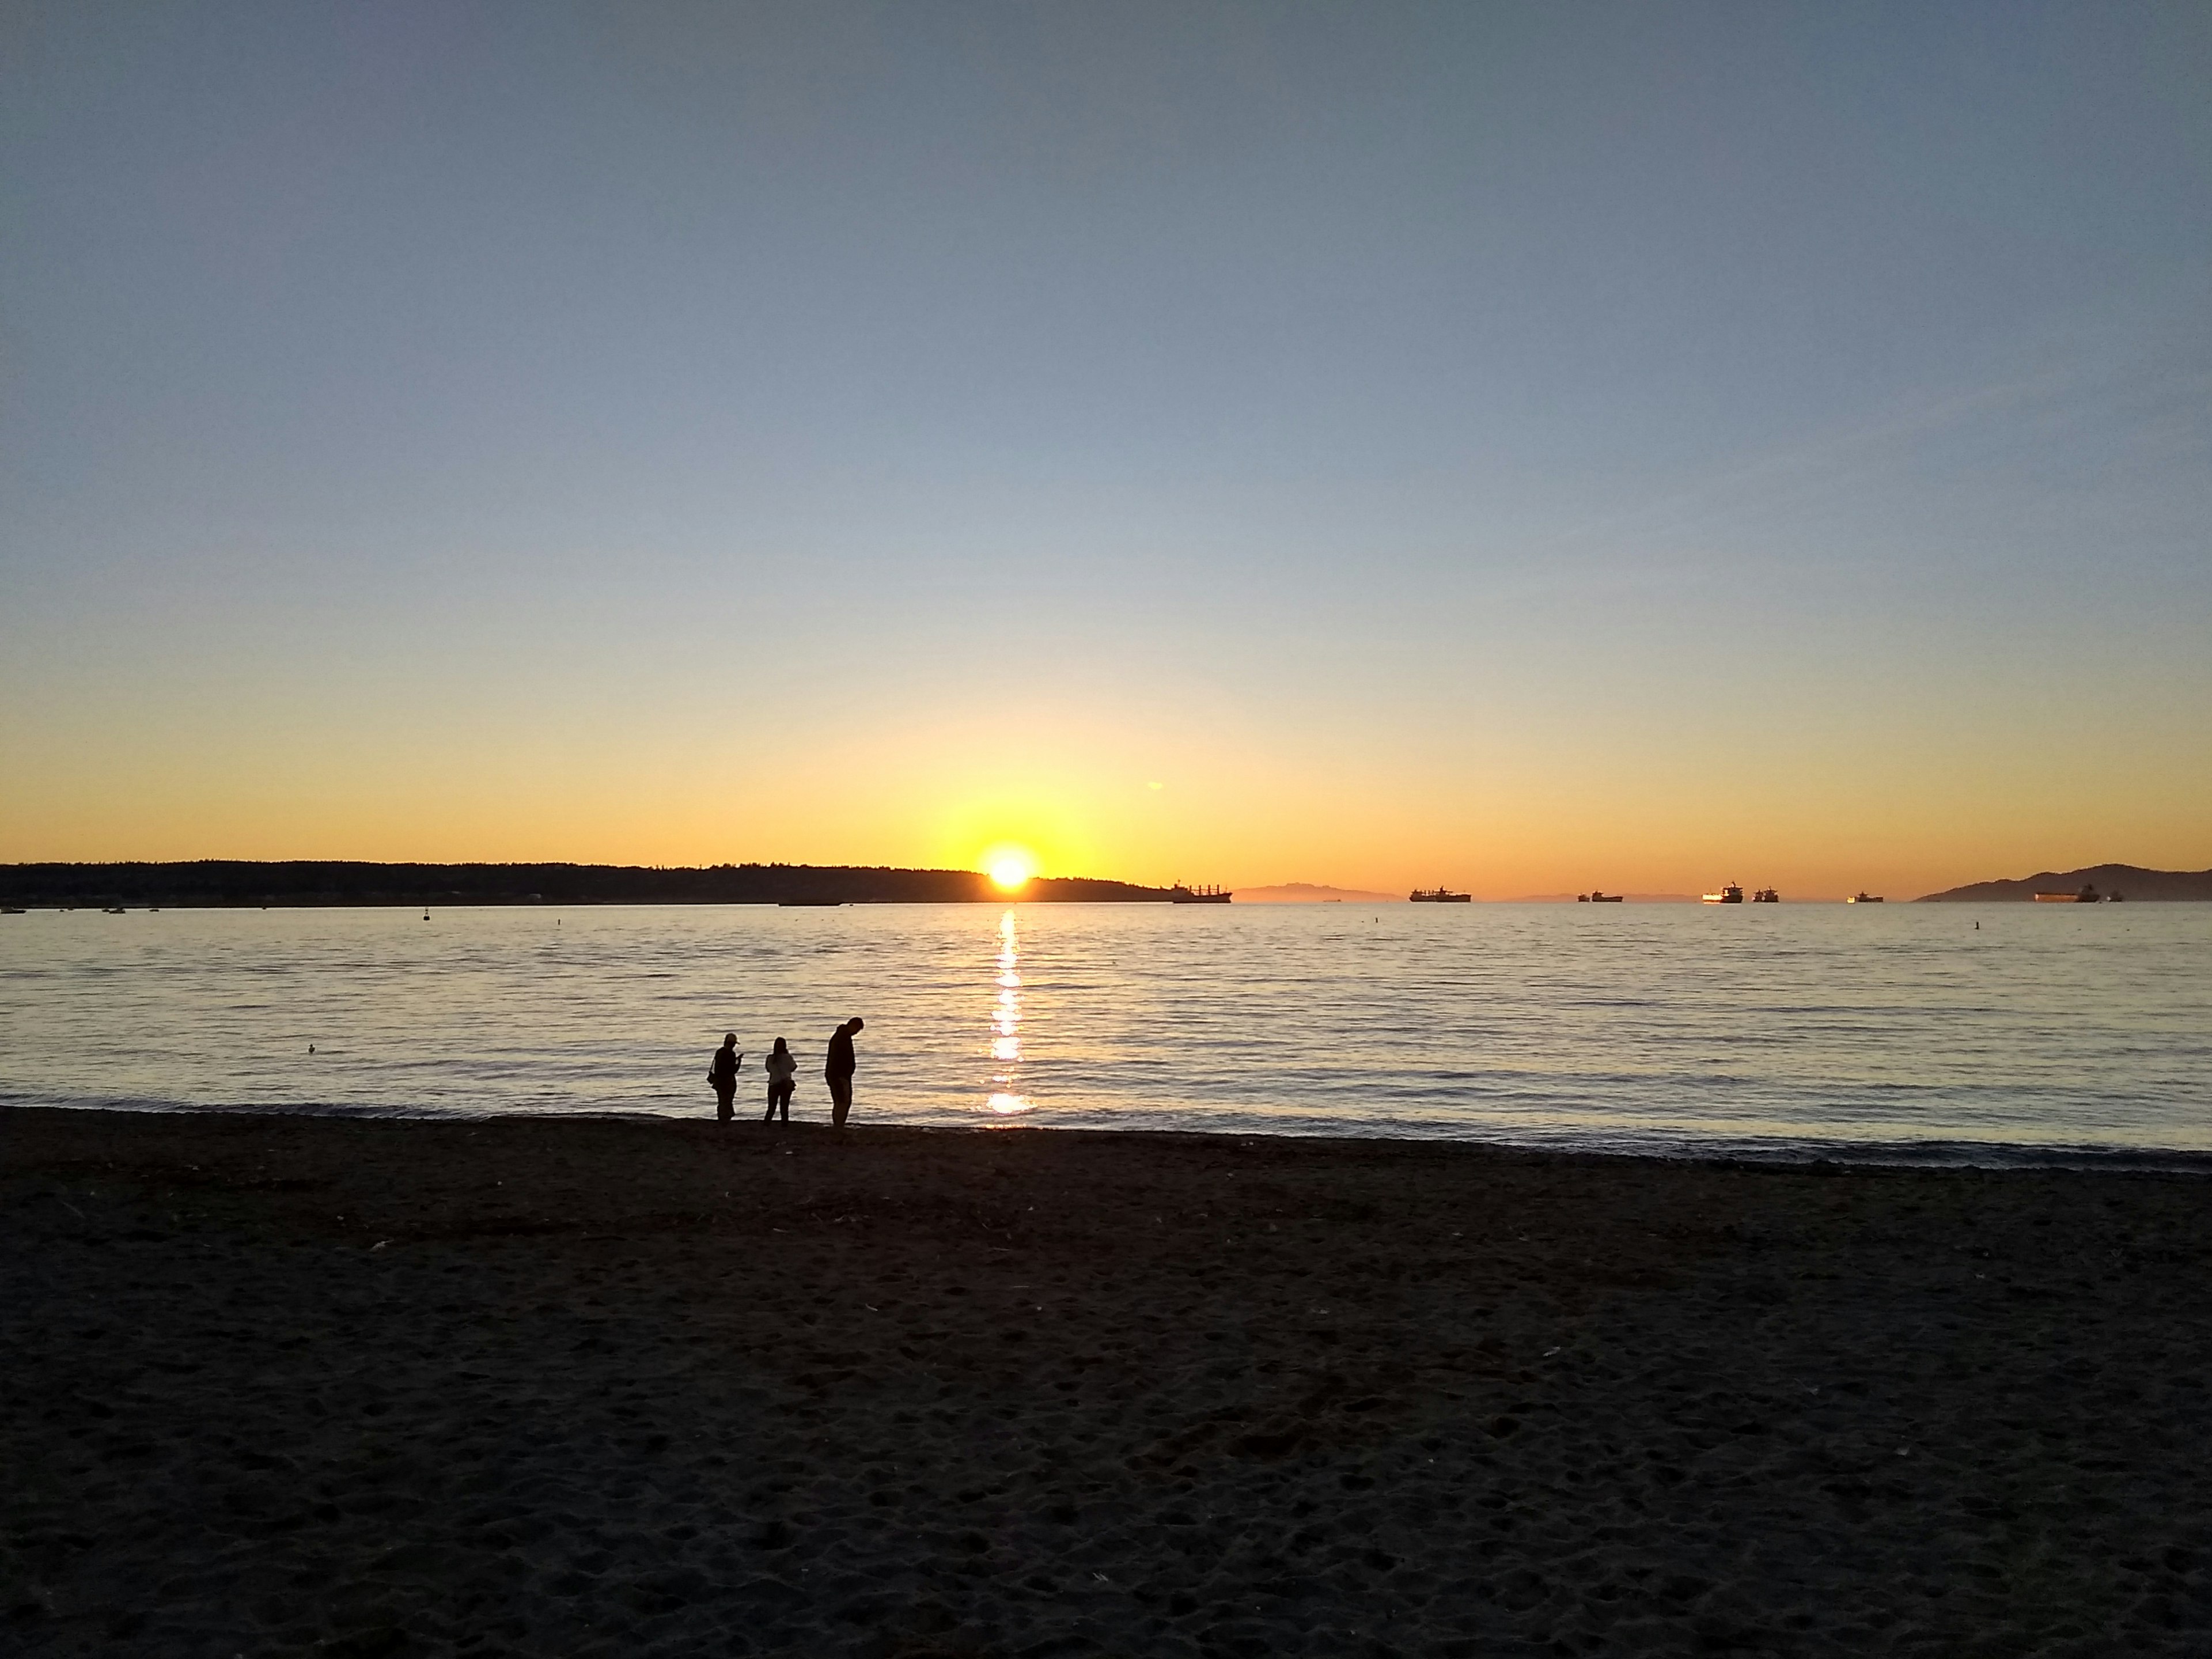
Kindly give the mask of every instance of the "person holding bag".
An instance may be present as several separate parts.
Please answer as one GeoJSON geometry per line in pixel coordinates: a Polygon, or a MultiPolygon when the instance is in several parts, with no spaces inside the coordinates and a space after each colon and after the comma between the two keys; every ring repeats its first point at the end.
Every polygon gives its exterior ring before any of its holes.
{"type": "Polygon", "coordinates": [[[764,1062],[768,1078],[768,1107],[763,1121],[776,1121],[780,1111],[781,1121],[789,1122],[789,1107],[795,1088],[797,1060],[788,1049],[786,1039],[778,1036],[764,1062]]]}

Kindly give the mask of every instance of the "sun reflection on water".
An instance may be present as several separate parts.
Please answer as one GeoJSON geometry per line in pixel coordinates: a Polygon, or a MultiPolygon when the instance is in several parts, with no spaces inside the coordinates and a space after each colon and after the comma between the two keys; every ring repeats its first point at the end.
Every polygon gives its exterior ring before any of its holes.
{"type": "Polygon", "coordinates": [[[997,1065],[990,1078],[987,1109],[1001,1116],[1030,1111],[1032,1103],[1017,1090],[1016,1067],[1022,1057],[1019,1035],[1022,988],[1016,913],[1011,907],[1001,915],[996,1003],[993,1013],[990,1057],[997,1065]]]}

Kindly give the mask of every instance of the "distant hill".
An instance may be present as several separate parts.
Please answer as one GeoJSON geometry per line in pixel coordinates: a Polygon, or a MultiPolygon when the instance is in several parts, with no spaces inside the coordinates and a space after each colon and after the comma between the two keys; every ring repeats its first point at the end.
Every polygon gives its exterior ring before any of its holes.
{"type": "Polygon", "coordinates": [[[1267,886],[1236,889],[1233,900],[1234,903],[1305,903],[1334,902],[1367,903],[1406,902],[1404,896],[1298,882],[1267,886]]]}
{"type": "Polygon", "coordinates": [[[2046,872],[2020,879],[1982,882],[1925,896],[1919,902],[2033,901],[2036,892],[2075,892],[2090,884],[2104,896],[2123,896],[2127,901],[2212,902],[2212,870],[2194,872],[2159,871],[2120,864],[2107,864],[2063,872],[2046,872]]]}
{"type": "MultiPolygon", "coordinates": [[[[307,860],[290,861],[204,860],[177,863],[0,864],[0,903],[27,907],[110,905],[195,907],[555,904],[1002,902],[1009,896],[981,873],[961,871],[761,864],[670,868],[570,864],[433,864],[307,860]]],[[[1086,878],[1038,878],[1021,893],[1024,900],[1049,902],[1167,902],[1168,890],[1086,878]]]]}

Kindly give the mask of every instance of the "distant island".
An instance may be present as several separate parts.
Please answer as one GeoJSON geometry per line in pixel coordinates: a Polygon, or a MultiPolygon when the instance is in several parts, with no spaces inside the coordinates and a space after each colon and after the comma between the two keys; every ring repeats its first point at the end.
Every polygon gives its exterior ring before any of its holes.
{"type": "MultiPolygon", "coordinates": [[[[442,864],[313,860],[202,860],[187,862],[50,863],[0,865],[0,903],[20,908],[136,906],[189,908],[554,904],[787,904],[1005,902],[1010,896],[982,873],[963,871],[766,864],[665,867],[568,864],[442,864]]],[[[1094,878],[1037,878],[1028,882],[1018,895],[1025,901],[1169,902],[1170,890],[1094,878]]]]}
{"type": "Polygon", "coordinates": [[[2107,864],[2063,872],[2045,872],[2023,878],[1981,882],[1928,895],[1917,902],[1956,902],[2033,901],[2037,893],[2076,893],[2087,885],[2106,898],[2118,896],[2129,901],[2169,902],[2212,902],[2212,870],[2192,872],[2160,871],[2119,864],[2107,864]]]}
{"type": "MultiPolygon", "coordinates": [[[[1699,902],[1698,894],[1646,892],[1620,895],[1624,902],[1644,903],[1696,903],[1699,902]]],[[[1574,902],[1584,896],[1573,892],[1525,896],[1513,902],[1528,903],[1574,902]]]]}
{"type": "Polygon", "coordinates": [[[1406,902],[1403,894],[1346,889],[1302,882],[1294,882],[1260,887],[1240,887],[1235,890],[1236,904],[1269,903],[1353,902],[1362,904],[1406,902]]]}

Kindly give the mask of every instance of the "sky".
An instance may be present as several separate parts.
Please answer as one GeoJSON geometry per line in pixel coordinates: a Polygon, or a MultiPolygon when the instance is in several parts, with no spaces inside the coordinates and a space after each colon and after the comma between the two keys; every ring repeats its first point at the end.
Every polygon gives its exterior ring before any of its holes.
{"type": "Polygon", "coordinates": [[[2200,4],[1604,5],[9,5],[0,11],[0,860],[235,857],[862,863],[972,867],[1017,844],[1049,874],[1525,893],[1778,884],[1787,896],[1913,891],[2101,861],[2212,866],[2212,14],[2200,4]]]}

